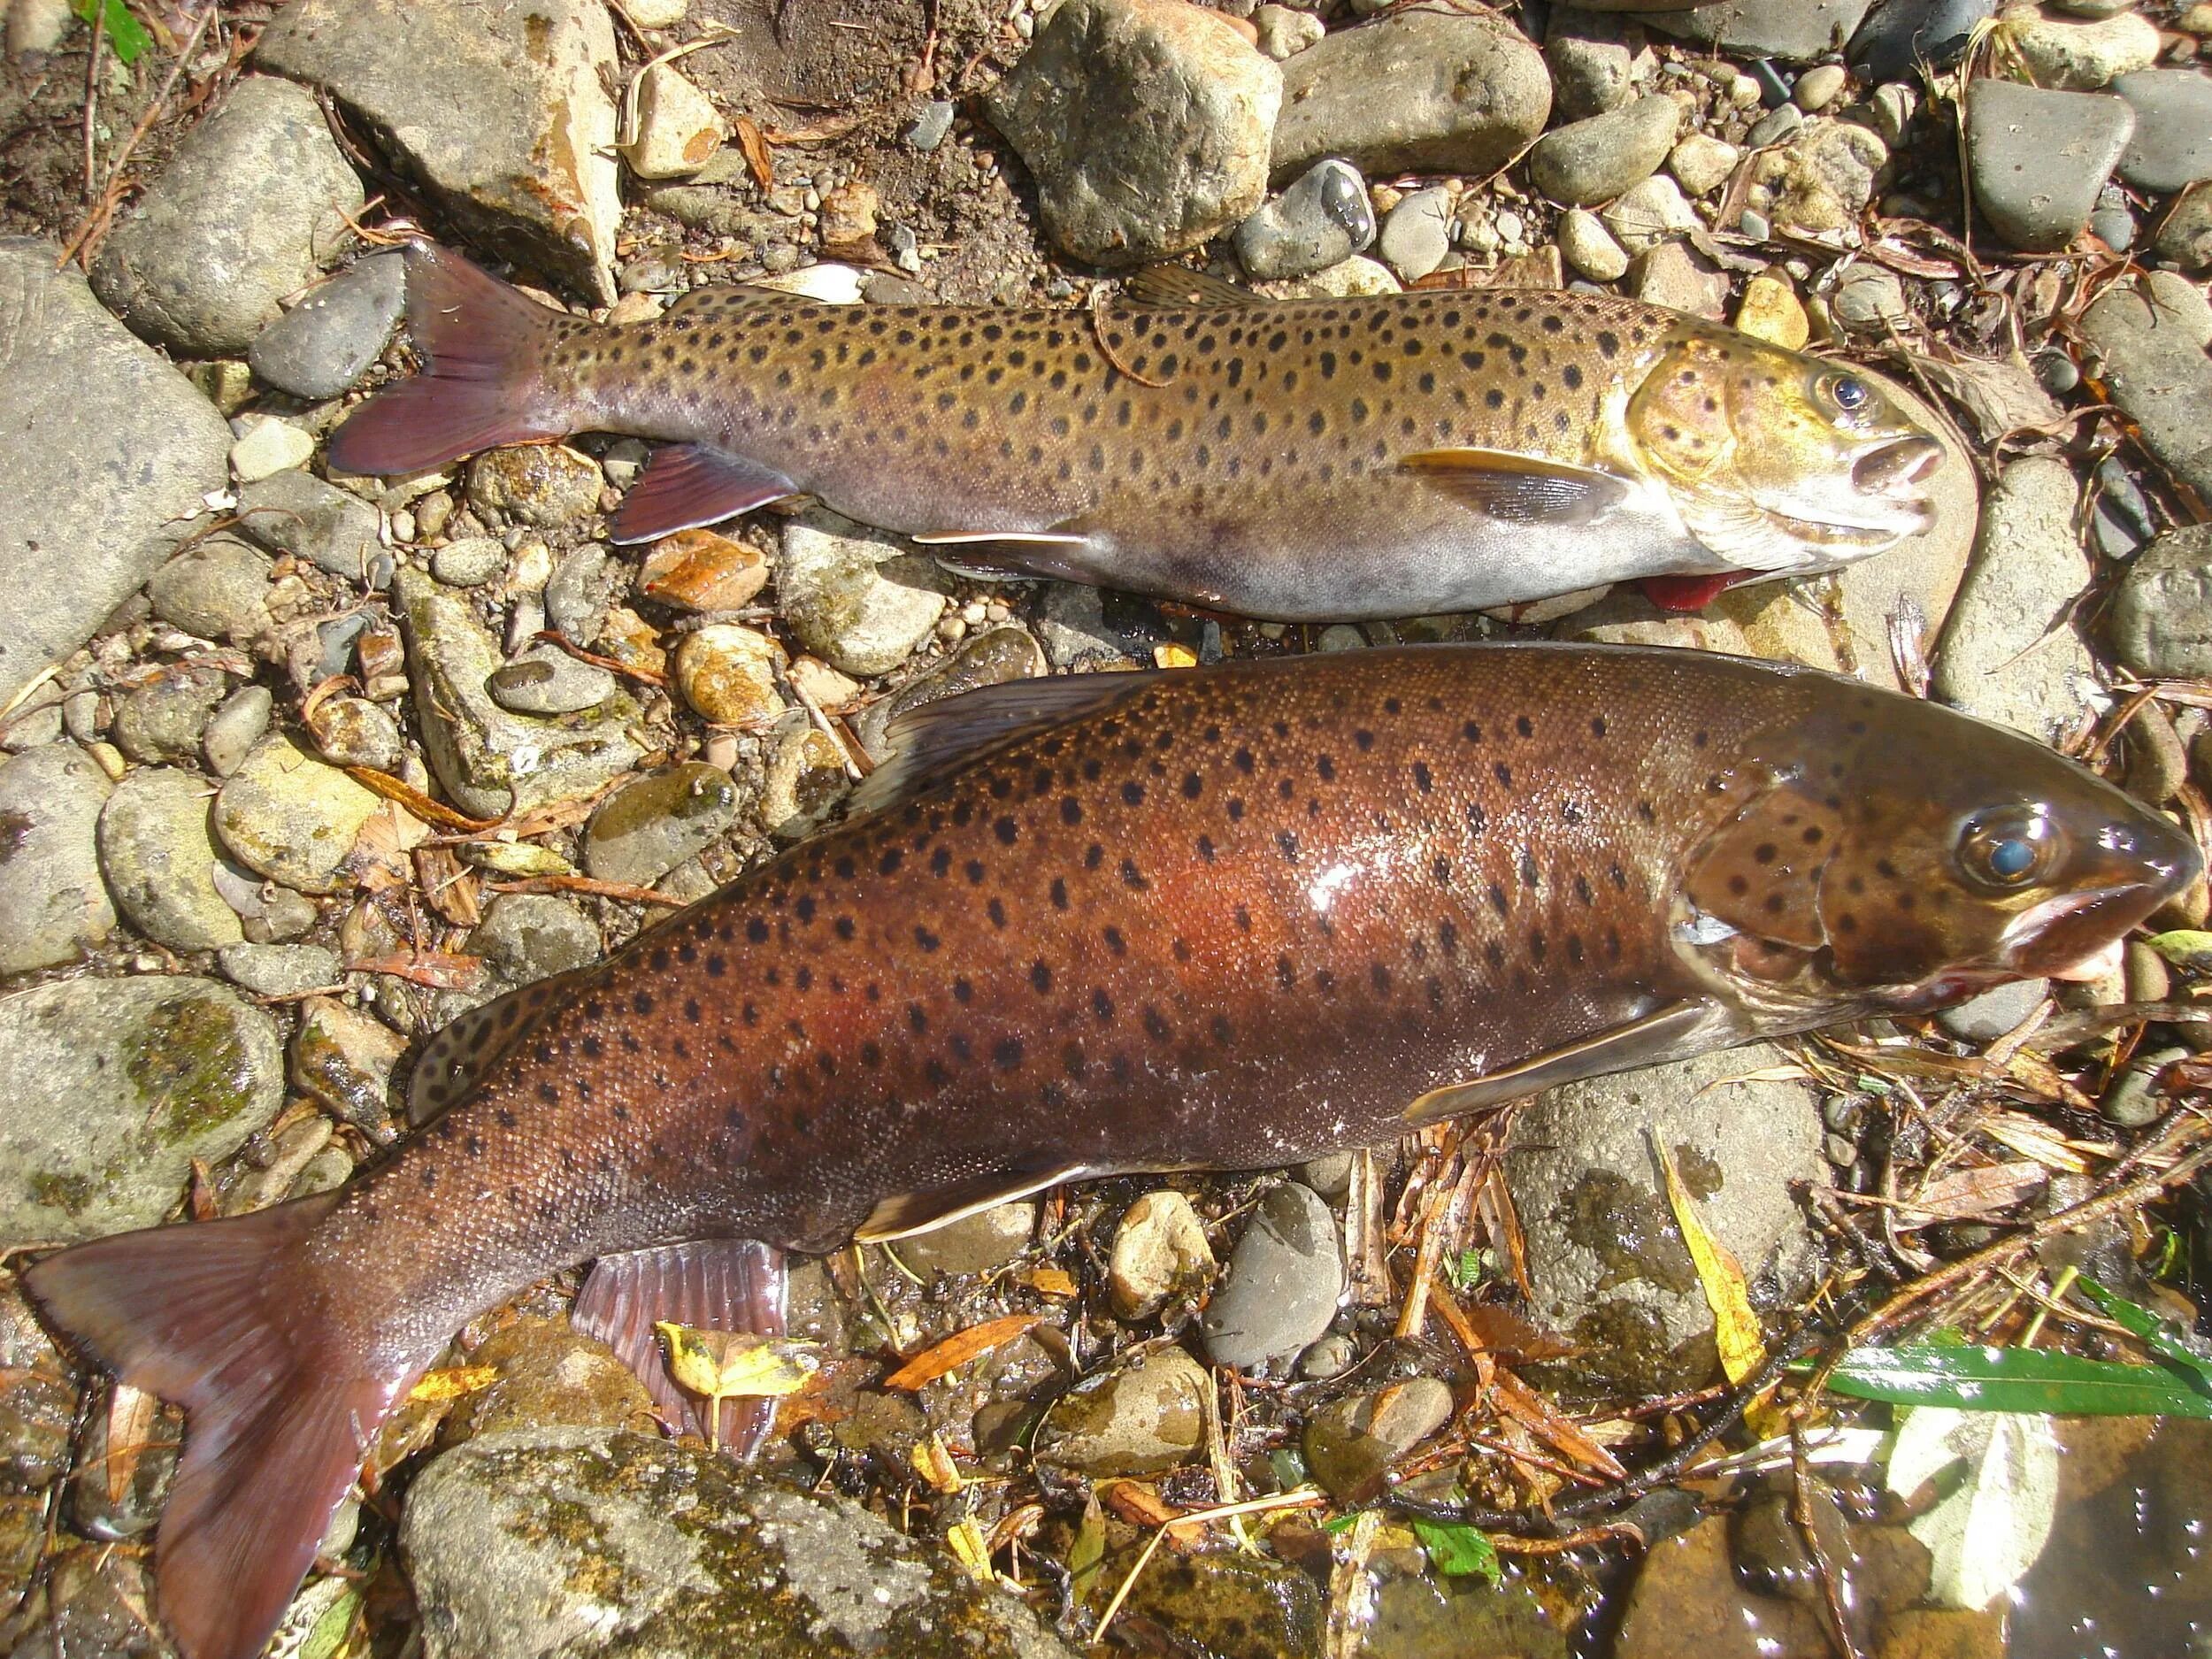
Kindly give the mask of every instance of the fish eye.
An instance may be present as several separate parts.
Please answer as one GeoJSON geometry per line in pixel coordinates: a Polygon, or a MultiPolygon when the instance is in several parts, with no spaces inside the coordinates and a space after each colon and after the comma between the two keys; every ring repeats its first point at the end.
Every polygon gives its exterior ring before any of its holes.
{"type": "Polygon", "coordinates": [[[2013,809],[1971,818],[1962,829],[1958,846],[1958,861],[1967,876],[1985,886],[2000,891],[2021,889],[2046,873],[2057,849],[2050,821],[2039,812],[2026,809],[2013,809]]]}
{"type": "Polygon", "coordinates": [[[1866,408],[1873,400],[1873,389],[1864,381],[1850,374],[1837,374],[1829,378],[1824,388],[1828,398],[1839,410],[1847,414],[1857,413],[1866,408]]]}

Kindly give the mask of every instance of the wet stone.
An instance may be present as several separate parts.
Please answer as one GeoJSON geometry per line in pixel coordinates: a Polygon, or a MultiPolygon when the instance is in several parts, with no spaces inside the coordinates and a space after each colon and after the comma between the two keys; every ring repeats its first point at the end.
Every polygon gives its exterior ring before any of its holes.
{"type": "Polygon", "coordinates": [[[502,518],[542,529],[563,528],[596,512],[604,478],[597,464],[574,449],[560,444],[530,444],[493,449],[477,457],[468,467],[467,488],[469,503],[480,518],[502,518]]]}
{"type": "Polygon", "coordinates": [[[205,723],[226,694],[227,682],[219,670],[186,665],[167,671],[123,695],[117,704],[109,736],[127,757],[146,764],[188,759],[196,757],[205,723]]]}
{"type": "Polygon", "coordinates": [[[266,630],[272,621],[265,603],[273,561],[236,537],[224,533],[205,538],[165,564],[149,581],[147,590],[156,615],[173,626],[207,640],[243,644],[266,630]]]}
{"type": "MultiPolygon", "coordinates": [[[[1227,1552],[1179,1556],[1162,1550],[1134,1583],[1119,1615],[1134,1627],[1172,1632],[1180,1650],[1210,1659],[1320,1659],[1325,1620],[1322,1592],[1311,1577],[1285,1561],[1227,1552]]],[[[1100,1576],[1094,1592],[1102,1602],[1119,1579],[1111,1568],[1100,1576]]]]}
{"type": "Polygon", "coordinates": [[[684,635],[676,650],[673,664],[675,682],[686,703],[710,724],[757,727],[771,724],[783,714],[786,706],[777,683],[776,669],[784,653],[770,636],[732,624],[712,624],[684,635]]]}
{"type": "Polygon", "coordinates": [[[329,996],[315,996],[300,1004],[300,1022],[290,1048],[291,1082],[341,1118],[379,1138],[385,1136],[387,1119],[395,1104],[391,1088],[391,1074],[406,1046],[403,1039],[377,1019],[329,996]]]}
{"type": "Polygon", "coordinates": [[[1142,1195],[1125,1211],[1116,1229],[1108,1269],[1108,1296],[1117,1317],[1133,1322],[1156,1316],[1171,1297],[1198,1291],[1211,1277],[1217,1265],[1200,1218],[1186,1195],[1172,1189],[1164,1189],[1142,1195]]]}
{"type": "Polygon", "coordinates": [[[1995,232],[2009,245],[2030,252],[2063,250],[2087,224],[2099,193],[2129,142],[2136,122],[2125,101],[2106,95],[2052,90],[1995,80],[1974,81],[1968,96],[1968,142],[1976,202],[1995,232]]]}
{"type": "Polygon", "coordinates": [[[2108,627],[2116,656],[2123,664],[2147,677],[2196,679],[2212,675],[2212,528],[2198,526],[2175,529],[2160,537],[2124,572],[2114,597],[2108,627]]]}
{"type": "Polygon", "coordinates": [[[780,605],[787,624],[803,648],[846,672],[863,678],[888,672],[901,664],[929,634],[941,613],[951,584],[933,560],[901,552],[897,543],[818,510],[795,518],[785,526],[782,556],[777,572],[780,605]]]}
{"type": "Polygon", "coordinates": [[[1043,673],[1046,666],[1037,643],[1019,627],[1006,626],[989,629],[967,640],[953,654],[910,680],[897,692],[864,711],[855,722],[855,730],[872,757],[880,760],[890,756],[889,728],[901,718],[943,698],[1043,673]]]}
{"type": "Polygon", "coordinates": [[[896,1241],[892,1247],[911,1270],[926,1279],[933,1273],[967,1275],[987,1273],[1010,1262],[1029,1246],[1036,1227],[1037,1206],[1033,1201],[1025,1199],[993,1206],[946,1225],[896,1241]]]}
{"type": "Polygon", "coordinates": [[[216,709],[202,732],[202,753],[211,771],[219,777],[227,777],[236,771],[267,731],[273,709],[273,695],[267,687],[250,684],[236,690],[216,709]]]}
{"type": "Polygon", "coordinates": [[[453,541],[437,549],[432,557],[432,572],[440,581],[454,588],[474,588],[497,580],[507,570],[508,554],[503,543],[492,537],[472,537],[453,541]]]}
{"type": "Polygon", "coordinates": [[[303,471],[287,471],[248,485],[240,493],[241,530],[245,535],[274,552],[288,553],[342,579],[380,589],[388,583],[394,561],[381,542],[378,511],[362,500],[303,471]]]}
{"type": "Polygon", "coordinates": [[[618,681],[610,672],[582,661],[557,645],[546,642],[534,646],[493,672],[486,685],[493,700],[512,712],[534,715],[560,715],[578,713],[598,707],[615,693],[618,681]]]}
{"type": "Polygon", "coordinates": [[[1341,1502],[1361,1502],[1373,1495],[1394,1463],[1440,1428],[1451,1417],[1453,1400],[1449,1386],[1434,1378],[1417,1377],[1341,1399],[1324,1408],[1309,1421],[1302,1439],[1306,1460],[1316,1479],[1341,1502]]]}
{"type": "Polygon", "coordinates": [[[1654,93],[1619,109],[1554,129],[1538,141],[1529,155],[1530,178],[1545,195],[1563,204],[1589,206],[1609,201],[1655,173],[1674,148],[1683,109],[1673,98],[1654,93]]]}
{"type": "Polygon", "coordinates": [[[1302,276],[1338,263],[1373,244],[1377,232],[1376,219],[1364,180],[1355,167],[1337,158],[1324,158],[1240,225],[1234,236],[1238,257],[1248,274],[1260,280],[1302,276]]]}
{"type": "Polygon", "coordinates": [[[1673,1659],[1674,1655],[1696,1654],[1706,1659],[1763,1659],[1770,1654],[1818,1654],[1825,1641],[1817,1615],[1810,1606],[1785,1599],[1759,1596],[1738,1584],[1728,1555],[1729,1519],[1715,1515],[1680,1534],[1663,1540],[1647,1555],[1628,1593],[1616,1659],[1673,1659]]]}
{"type": "Polygon", "coordinates": [[[28,1632],[10,1659],[79,1659],[91,1654],[120,1655],[125,1659],[174,1659],[176,1651],[158,1625],[151,1555],[119,1551],[109,1544],[93,1544],[58,1551],[49,1561],[42,1613],[29,1623],[28,1632]]]}
{"type": "Polygon", "coordinates": [[[33,988],[0,1002],[0,1242],[70,1241],[155,1225],[184,1191],[195,1158],[218,1164],[275,1116],[282,1093],[280,1049],[274,1024],[227,987],[200,978],[158,976],[129,979],[88,978],[33,988]]]}
{"type": "Polygon", "coordinates": [[[1990,1042],[2016,1028],[2039,1006],[2049,989],[2046,980],[2016,980],[1992,989],[1938,1014],[1937,1022],[1950,1034],[1970,1041],[1990,1042]]]}
{"type": "Polygon", "coordinates": [[[767,581],[770,565],[760,549],[703,528],[680,531],[655,543],[646,556],[641,573],[640,589],[649,597],[674,607],[702,612],[736,611],[751,604],[767,581]]]}
{"type": "Polygon", "coordinates": [[[15,1495],[39,1492],[68,1468],[78,1389],[60,1353],[21,1292],[12,1286],[0,1294],[0,1490],[15,1495]]]}
{"type": "Polygon", "coordinates": [[[369,257],[312,290],[298,304],[258,333],[247,353],[253,373],[265,383],[311,403],[335,397],[352,388],[381,355],[404,307],[404,265],[396,252],[369,257]]]}
{"type": "Polygon", "coordinates": [[[1195,1455],[1204,1439],[1206,1404],[1213,1385],[1205,1369],[1179,1347],[1157,1348],[1079,1383],[1055,1402],[1037,1432],[1034,1452],[1038,1462],[1094,1479],[1159,1473],[1195,1455]]]}
{"type": "Polygon", "coordinates": [[[116,913],[102,880],[96,844],[96,825],[111,790],[104,772],[73,743],[58,742],[27,750],[0,765],[0,973],[15,973],[66,964],[110,934],[116,913]]]}
{"type": "Polygon", "coordinates": [[[1214,1363],[1248,1371],[1279,1370],[1321,1336],[1334,1316],[1346,1279],[1337,1220],[1327,1204],[1310,1189],[1292,1181],[1271,1190],[1257,1204],[1229,1259],[1226,1279],[1205,1311],[1202,1325],[1207,1350],[1214,1363]]]}
{"type": "Polygon", "coordinates": [[[319,755],[333,766],[362,766],[384,772],[396,772],[402,763],[404,751],[398,726],[392,715],[376,704],[360,697],[340,695],[326,698],[316,704],[306,723],[319,755]]]}
{"type": "Polygon", "coordinates": [[[143,767],[127,773],[107,802],[97,827],[100,856],[110,890],[122,913],[142,933],[174,950],[200,950],[239,944],[244,940],[241,918],[214,885],[219,852],[210,826],[214,791],[207,780],[192,772],[167,767],[143,767]]]}
{"type": "Polygon", "coordinates": [[[379,803],[379,798],[335,767],[311,758],[281,735],[267,738],[223,785],[215,803],[214,828],[224,848],[247,868],[308,893],[333,891],[339,884],[339,872],[365,822],[379,803]]]}
{"type": "Polygon", "coordinates": [[[728,772],[703,762],[690,762],[649,775],[617,788],[595,811],[584,834],[582,857],[586,872],[595,879],[646,887],[710,844],[730,826],[737,812],[737,790],[728,772]]]}
{"type": "Polygon", "coordinates": [[[245,989],[260,996],[282,997],[328,987],[340,980],[342,967],[337,953],[323,946],[308,944],[240,943],[223,948],[218,954],[218,963],[225,976],[245,989]]]}
{"type": "Polygon", "coordinates": [[[600,1429],[519,1429],[479,1438],[440,1457],[410,1489],[401,1540],[430,1659],[497,1654],[503,1659],[539,1659],[612,1646],[635,1659],[1075,1659],[1018,1600],[964,1575],[947,1552],[905,1539],[859,1505],[752,1478],[725,1456],[648,1436],[600,1429]]]}
{"type": "Polygon", "coordinates": [[[70,1477],[65,1494],[66,1524],[73,1532],[96,1540],[119,1541],[141,1537],[152,1531],[166,1501],[177,1463],[185,1425],[181,1409],[155,1402],[137,1456],[128,1463],[129,1478],[117,1492],[110,1492],[110,1400],[114,1390],[111,1383],[95,1391],[79,1450],[79,1465],[70,1477]]]}
{"type": "Polygon", "coordinates": [[[467,1355],[468,1365],[494,1367],[498,1375],[489,1386],[463,1397],[441,1429],[444,1445],[506,1431],[565,1427],[655,1432],[657,1424],[650,1395],[636,1375],[604,1344],[577,1332],[566,1321],[525,1317],[496,1332],[467,1355]]]}
{"type": "Polygon", "coordinates": [[[788,841],[802,839],[823,824],[850,789],[843,749],[803,715],[785,718],[765,769],[758,810],[762,823],[778,839],[788,841]]]}
{"type": "Polygon", "coordinates": [[[473,817],[492,818],[587,795],[634,766],[642,751],[628,729],[640,712],[634,699],[621,688],[587,713],[550,718],[518,714],[499,705],[486,687],[503,662],[495,643],[476,619],[469,602],[419,571],[401,570],[393,580],[394,597],[404,628],[418,718],[430,764],[455,805],[473,817]]]}

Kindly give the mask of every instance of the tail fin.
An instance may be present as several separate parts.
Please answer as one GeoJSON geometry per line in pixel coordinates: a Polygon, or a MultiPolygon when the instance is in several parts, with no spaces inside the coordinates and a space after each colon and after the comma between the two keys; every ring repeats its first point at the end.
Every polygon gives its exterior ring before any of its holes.
{"type": "Polygon", "coordinates": [[[188,1414],[183,1457],[156,1540],[160,1611],[186,1659],[255,1659],[283,1614],[355,1475],[367,1443],[411,1378],[361,1374],[369,1363],[323,1321],[289,1270],[293,1254],[338,1202],[334,1192],[234,1219],[127,1233],[71,1248],[29,1269],[26,1287],[51,1319],[127,1382],[184,1405],[188,1414]]]}
{"type": "Polygon", "coordinates": [[[404,251],[410,334],[426,361],[424,373],[384,389],[352,415],[331,439],[328,458],[340,471],[359,474],[390,475],[414,472],[501,444],[565,436],[569,426],[541,412],[550,403],[542,380],[552,330],[564,318],[486,273],[460,255],[419,242],[404,251]]]}

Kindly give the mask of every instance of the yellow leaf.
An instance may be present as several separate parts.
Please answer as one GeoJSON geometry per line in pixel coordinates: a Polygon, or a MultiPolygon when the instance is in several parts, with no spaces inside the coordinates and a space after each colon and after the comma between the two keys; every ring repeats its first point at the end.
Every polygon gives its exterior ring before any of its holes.
{"type": "Polygon", "coordinates": [[[1716,1341],[1724,1373],[1731,1384],[1740,1384],[1761,1370],[1766,1358],[1760,1323],[1751,1307],[1743,1271],[1730,1252],[1708,1230],[1693,1198],[1683,1186],[1671,1155],[1654,1135],[1651,1142],[1663,1174],[1669,1202],[1699,1276],[1716,1327],[1716,1341]]]}
{"type": "Polygon", "coordinates": [[[910,1455],[913,1464],[923,1479],[937,1491],[949,1494],[962,1491],[964,1482],[954,1460],[938,1432],[933,1432],[917,1443],[910,1455]]]}
{"type": "Polygon", "coordinates": [[[1189,668],[1195,666],[1198,660],[1195,653],[1187,647],[1176,642],[1167,642],[1156,647],[1155,657],[1156,666],[1164,669],[1189,668]]]}
{"type": "Polygon", "coordinates": [[[472,1365],[439,1369],[426,1372],[414,1386],[408,1397],[411,1402],[431,1402],[453,1400],[480,1391],[495,1381],[499,1374],[497,1367],[489,1365],[472,1365]]]}
{"type": "Polygon", "coordinates": [[[963,1518],[948,1530],[947,1541],[953,1554],[965,1570],[979,1581],[988,1583],[994,1579],[987,1541],[974,1520],[963,1518]]]}
{"type": "Polygon", "coordinates": [[[698,1330],[668,1322],[657,1322],[656,1327],[667,1348],[672,1371],[680,1386],[714,1400],[733,1397],[774,1397],[797,1393],[821,1367],[816,1345],[773,1339],[754,1334],[698,1330]]]}
{"type": "Polygon", "coordinates": [[[1022,1280],[1041,1294],[1055,1297],[1072,1297],[1077,1294],[1078,1286],[1072,1276],[1064,1270],[1053,1267],[1042,1267],[1028,1271],[1019,1276],[1022,1280]]]}

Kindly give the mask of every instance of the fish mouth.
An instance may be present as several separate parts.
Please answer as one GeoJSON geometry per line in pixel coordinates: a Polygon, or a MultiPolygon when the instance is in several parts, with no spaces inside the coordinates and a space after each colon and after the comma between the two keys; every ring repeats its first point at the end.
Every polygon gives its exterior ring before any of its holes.
{"type": "Polygon", "coordinates": [[[1925,505],[1925,488],[1942,457],[1941,446],[1928,436],[1913,434],[1882,444],[1860,458],[1852,468],[1853,484],[1865,494],[1925,505]]]}
{"type": "Polygon", "coordinates": [[[1764,503],[1765,515],[1779,530],[1809,547],[1878,551],[1908,536],[1926,533],[1934,524],[1935,511],[1924,487],[1942,458],[1942,448],[1933,440],[1916,434],[1882,443],[1858,459],[1850,471],[1852,498],[1848,504],[1793,503],[1794,513],[1764,503]]]}

